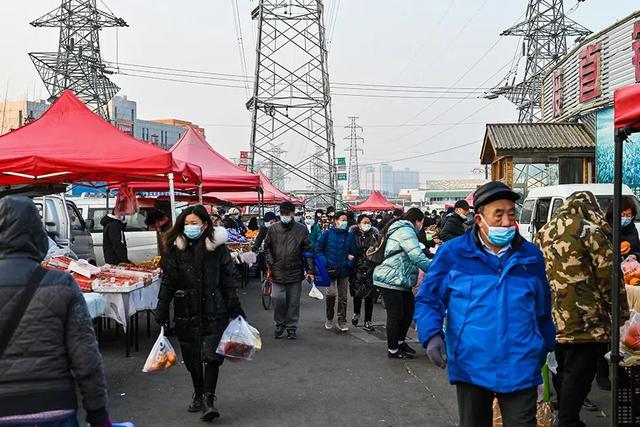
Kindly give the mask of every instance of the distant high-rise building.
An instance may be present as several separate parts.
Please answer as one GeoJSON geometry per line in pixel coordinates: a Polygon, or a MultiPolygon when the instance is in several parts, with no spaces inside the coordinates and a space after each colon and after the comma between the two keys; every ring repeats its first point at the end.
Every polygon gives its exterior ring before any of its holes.
{"type": "Polygon", "coordinates": [[[381,191],[384,195],[397,196],[402,189],[417,188],[420,186],[420,175],[419,171],[414,171],[406,168],[402,170],[394,170],[393,167],[387,164],[381,164],[377,165],[371,165],[360,168],[360,187],[364,193],[370,192],[376,190],[381,191]]]}
{"type": "Polygon", "coordinates": [[[46,100],[36,100],[34,101],[14,101],[0,102],[0,135],[22,126],[30,121],[37,119],[47,110],[50,105],[46,100]]]}

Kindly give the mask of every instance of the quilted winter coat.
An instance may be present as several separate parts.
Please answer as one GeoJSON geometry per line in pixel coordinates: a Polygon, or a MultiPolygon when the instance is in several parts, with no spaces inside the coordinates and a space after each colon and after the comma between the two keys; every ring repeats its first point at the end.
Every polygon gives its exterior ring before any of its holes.
{"type": "Polygon", "coordinates": [[[425,255],[419,243],[416,230],[413,224],[407,220],[399,220],[392,224],[387,231],[387,241],[385,249],[385,258],[383,262],[375,268],[373,276],[374,285],[378,287],[405,291],[409,291],[417,282],[419,269],[426,272],[430,262],[425,255]]]}
{"type": "MultiPolygon", "coordinates": [[[[48,271],[41,282],[0,361],[0,417],[20,415],[56,410],[73,410],[77,408],[76,383],[80,391],[88,422],[100,422],[106,418],[107,391],[102,359],[86,303],[78,286],[69,274],[59,271],[48,271]]],[[[47,253],[48,241],[41,219],[33,202],[28,198],[11,196],[0,199],[0,335],[5,332],[9,318],[15,310],[19,297],[33,271],[47,253]]]]}

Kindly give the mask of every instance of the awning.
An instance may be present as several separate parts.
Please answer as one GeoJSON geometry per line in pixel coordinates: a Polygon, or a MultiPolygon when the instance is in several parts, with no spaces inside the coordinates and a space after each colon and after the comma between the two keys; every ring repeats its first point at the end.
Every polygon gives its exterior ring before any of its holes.
{"type": "Polygon", "coordinates": [[[397,209],[403,209],[403,206],[396,205],[390,202],[378,191],[374,191],[369,197],[369,198],[362,203],[358,205],[349,205],[349,210],[364,211],[387,211],[397,209]]]}
{"type": "Polygon", "coordinates": [[[630,132],[636,132],[640,131],[640,84],[636,84],[616,90],[614,94],[614,123],[616,129],[625,129],[630,132]]]}
{"type": "Polygon", "coordinates": [[[297,205],[304,205],[304,201],[286,194],[274,186],[270,181],[267,176],[260,172],[258,173],[261,180],[262,192],[261,198],[256,191],[242,192],[211,192],[204,195],[205,199],[210,197],[236,205],[241,206],[247,206],[263,204],[264,205],[276,205],[285,201],[289,201],[297,205]]]}
{"type": "Polygon", "coordinates": [[[198,167],[175,161],[170,153],[152,145],[140,141],[122,132],[94,113],[79,100],[71,91],[66,90],[41,117],[33,122],[0,137],[0,185],[94,182],[106,181],[116,183],[133,180],[167,181],[167,174],[174,173],[176,182],[198,182],[200,173],[198,167]]]}
{"type": "MultiPolygon", "coordinates": [[[[260,187],[260,177],[241,169],[214,149],[201,134],[192,128],[188,128],[177,143],[169,150],[175,159],[197,165],[202,169],[202,187],[204,192],[228,192],[253,190],[257,191],[260,187]]],[[[149,182],[133,182],[128,185],[136,191],[165,191],[167,186],[161,183],[149,182]]],[[[176,184],[176,190],[187,191],[197,191],[197,186],[185,184],[176,184]]]]}

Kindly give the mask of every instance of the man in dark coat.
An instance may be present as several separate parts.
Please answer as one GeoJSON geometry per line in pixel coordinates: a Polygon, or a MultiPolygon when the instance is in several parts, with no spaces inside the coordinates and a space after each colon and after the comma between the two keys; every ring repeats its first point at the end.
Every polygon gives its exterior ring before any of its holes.
{"type": "Polygon", "coordinates": [[[147,214],[145,221],[145,225],[151,229],[156,231],[157,242],[158,250],[158,255],[164,258],[166,252],[164,246],[163,238],[166,232],[168,232],[172,227],[171,220],[167,214],[161,210],[155,209],[147,214]]]}
{"type": "Polygon", "coordinates": [[[455,203],[453,212],[449,215],[446,218],[439,234],[439,238],[444,242],[463,235],[465,232],[465,223],[467,222],[470,210],[469,204],[464,200],[460,200],[455,203]]]}
{"type": "Polygon", "coordinates": [[[314,263],[309,242],[309,234],[306,226],[294,220],[294,205],[289,202],[283,202],[280,206],[280,212],[281,220],[270,227],[264,242],[264,250],[267,266],[273,280],[272,296],[275,302],[274,313],[274,319],[276,324],[275,337],[281,338],[286,328],[289,339],[297,339],[296,332],[300,309],[301,281],[305,279],[305,269],[307,280],[313,283],[314,279],[314,263]]]}
{"type": "Polygon", "coordinates": [[[10,319],[15,318],[18,303],[32,275],[37,271],[48,249],[47,236],[36,207],[29,198],[9,196],[0,200],[0,337],[12,335],[0,359],[0,425],[50,425],[76,425],[77,396],[76,385],[79,389],[88,422],[92,427],[111,426],[106,409],[107,389],[102,360],[86,303],[77,284],[69,274],[59,271],[40,271],[43,276],[14,332],[8,331],[10,319]],[[5,418],[12,417],[12,422],[5,418]]]}
{"type": "Polygon", "coordinates": [[[107,264],[117,265],[121,263],[130,263],[128,255],[127,245],[125,235],[126,223],[121,219],[112,214],[109,214],[102,218],[101,223],[103,227],[103,247],[104,259],[107,264]]]}

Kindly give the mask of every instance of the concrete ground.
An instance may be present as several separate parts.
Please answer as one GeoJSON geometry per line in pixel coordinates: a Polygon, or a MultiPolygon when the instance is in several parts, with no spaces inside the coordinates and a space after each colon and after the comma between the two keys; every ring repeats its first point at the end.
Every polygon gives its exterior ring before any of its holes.
{"type": "MultiPolygon", "coordinates": [[[[272,311],[266,311],[261,307],[258,282],[251,282],[247,288],[241,290],[241,298],[250,323],[262,332],[263,348],[251,362],[226,363],[221,368],[217,404],[222,416],[213,424],[231,426],[419,426],[453,426],[457,424],[457,407],[454,387],[448,384],[445,372],[433,366],[415,343],[414,347],[420,352],[415,360],[392,360],[387,358],[383,330],[371,334],[353,327],[345,335],[325,330],[323,324],[324,302],[310,299],[303,293],[298,341],[274,340],[272,311]]],[[[140,351],[125,359],[123,337],[114,335],[113,330],[103,332],[101,347],[105,360],[110,398],[109,411],[113,421],[132,421],[137,426],[203,426],[198,415],[186,412],[192,393],[190,376],[182,363],[167,371],[152,373],[141,373],[146,356],[157,336],[158,328],[152,325],[152,337],[147,339],[142,320],[140,326],[140,351]]],[[[588,426],[606,426],[609,421],[597,413],[582,413],[588,426]]],[[[608,408],[608,394],[594,389],[590,398],[602,407],[608,408]]],[[[374,307],[374,324],[384,326],[385,314],[380,304],[374,307]]],[[[179,352],[179,346],[174,338],[170,339],[179,352]]],[[[353,312],[349,305],[349,319],[353,312]]]]}

